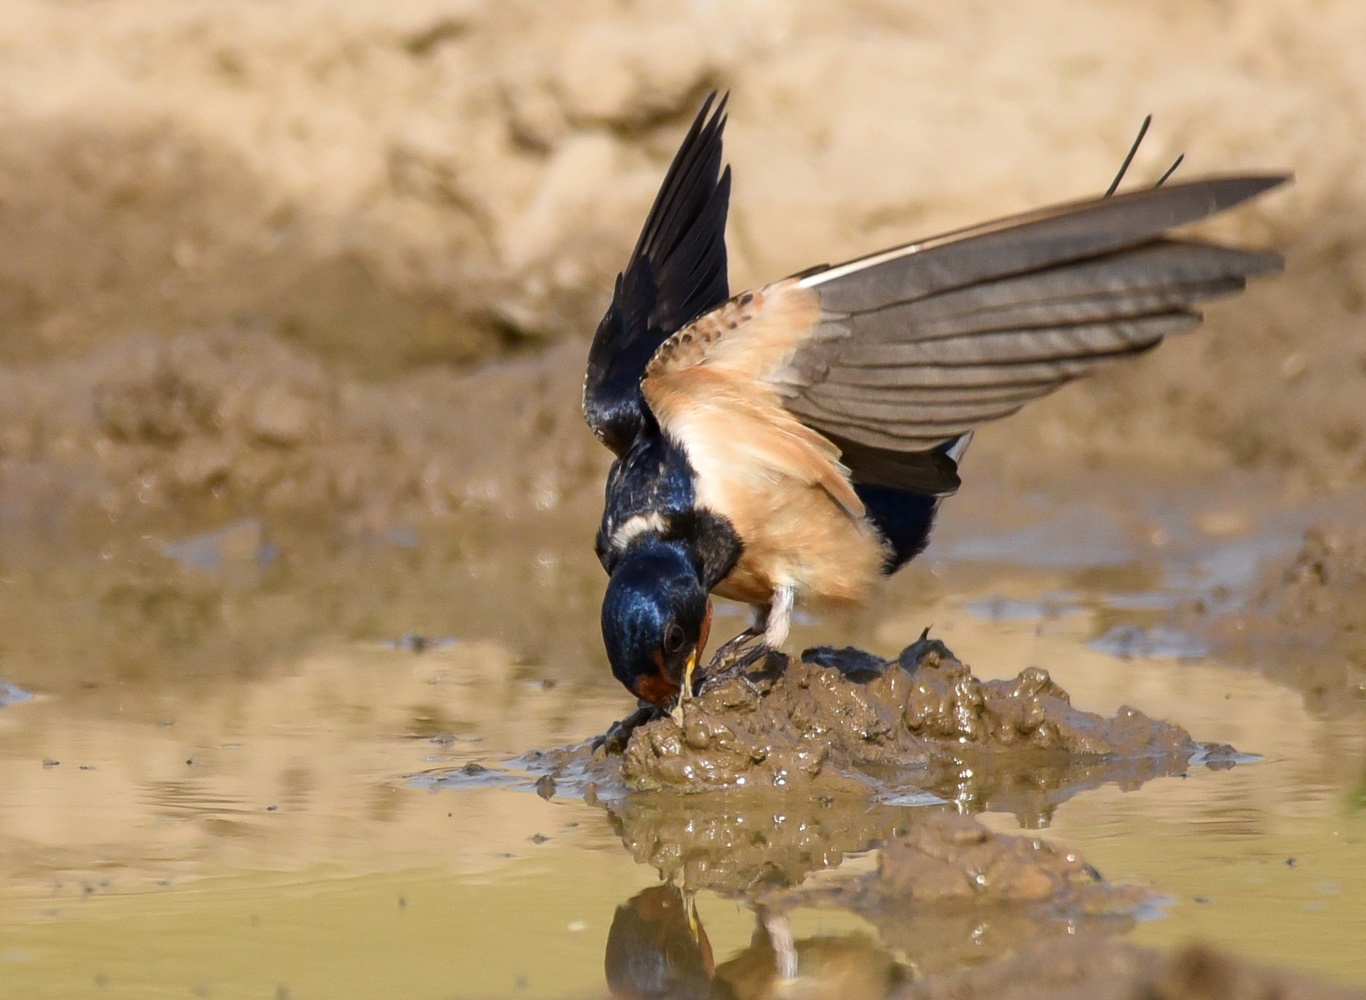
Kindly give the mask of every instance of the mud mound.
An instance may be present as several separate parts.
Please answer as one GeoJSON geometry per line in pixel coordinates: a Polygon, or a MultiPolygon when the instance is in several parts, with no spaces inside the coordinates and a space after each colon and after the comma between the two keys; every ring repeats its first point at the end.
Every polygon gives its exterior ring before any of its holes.
{"type": "Polygon", "coordinates": [[[691,793],[713,790],[888,796],[910,789],[927,790],[977,807],[1010,808],[1041,818],[1074,788],[1112,779],[1136,784],[1155,775],[1180,771],[1194,759],[1231,758],[1231,748],[1203,748],[1184,730],[1125,707],[1110,719],[1072,707],[1069,697],[1041,668],[1029,668],[1011,681],[981,681],[940,642],[923,638],[890,662],[857,650],[811,649],[797,662],[775,654],[758,674],[726,681],[686,704],[682,728],[666,716],[634,729],[619,757],[608,743],[594,751],[582,747],[547,755],[532,763],[570,781],[641,791],[666,789],[691,793]]]}
{"type": "Polygon", "coordinates": [[[1264,673],[1303,693],[1314,711],[1339,712],[1366,697],[1366,530],[1354,525],[1313,526],[1305,532],[1300,550],[1286,563],[1269,568],[1245,615],[1216,623],[1211,630],[1264,673]]]}
{"type": "Polygon", "coordinates": [[[1261,594],[1261,600],[1284,625],[1299,635],[1313,635],[1314,629],[1352,634],[1361,653],[1360,659],[1366,662],[1366,530],[1356,526],[1311,527],[1305,534],[1301,550],[1261,594]]]}

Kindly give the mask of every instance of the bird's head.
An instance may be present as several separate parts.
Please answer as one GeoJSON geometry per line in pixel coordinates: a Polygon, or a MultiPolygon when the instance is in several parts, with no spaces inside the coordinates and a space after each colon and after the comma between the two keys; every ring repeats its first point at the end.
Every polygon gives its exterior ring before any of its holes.
{"type": "Polygon", "coordinates": [[[698,566],[679,543],[649,544],[627,555],[617,564],[609,581],[602,608],[602,629],[604,642],[613,673],[636,697],[654,704],[664,704],[678,694],[685,676],[690,675],[708,638],[711,612],[707,591],[702,582],[698,566]]]}
{"type": "Polygon", "coordinates": [[[645,998],[699,999],[733,995],[728,991],[719,994],[714,978],[715,964],[712,949],[691,896],[671,883],[648,887],[617,908],[608,933],[604,963],[609,991],[616,1000],[641,1000],[645,998]]]}

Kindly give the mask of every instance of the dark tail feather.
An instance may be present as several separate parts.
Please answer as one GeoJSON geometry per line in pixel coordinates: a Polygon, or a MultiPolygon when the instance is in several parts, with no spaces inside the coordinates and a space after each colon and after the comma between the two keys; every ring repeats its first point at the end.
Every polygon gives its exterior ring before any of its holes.
{"type": "MultiPolygon", "coordinates": [[[[913,492],[865,482],[854,484],[855,491],[864,504],[867,516],[888,544],[890,550],[883,566],[884,573],[891,575],[924,550],[928,542],[942,495],[913,492]]],[[[956,469],[972,437],[969,432],[933,450],[956,469]]]]}

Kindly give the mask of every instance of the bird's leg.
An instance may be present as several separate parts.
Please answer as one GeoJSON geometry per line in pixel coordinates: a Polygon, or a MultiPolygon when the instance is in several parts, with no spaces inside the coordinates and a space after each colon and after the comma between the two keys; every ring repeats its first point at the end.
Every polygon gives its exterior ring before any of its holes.
{"type": "Polygon", "coordinates": [[[764,632],[768,613],[768,606],[753,606],[753,623],[744,630],[718,647],[707,669],[707,677],[726,668],[745,647],[764,632]]]}
{"type": "Polygon", "coordinates": [[[721,649],[713,660],[704,679],[706,685],[743,673],[752,666],[763,661],[771,651],[781,646],[788,636],[795,599],[795,589],[789,586],[780,586],[775,589],[773,600],[768,606],[756,610],[756,621],[751,628],[723,646],[723,650],[744,636],[746,642],[762,635],[761,641],[742,652],[730,651],[726,662],[721,662],[721,649]]]}
{"type": "Polygon", "coordinates": [[[763,645],[770,650],[776,649],[784,643],[790,631],[791,619],[795,602],[795,588],[783,584],[775,589],[774,598],[766,616],[763,645]]]}
{"type": "Polygon", "coordinates": [[[641,700],[636,710],[626,717],[615,723],[602,735],[593,739],[592,746],[593,751],[605,747],[608,754],[620,753],[624,750],[631,734],[638,727],[651,721],[660,715],[660,707],[641,700]]]}
{"type": "Polygon", "coordinates": [[[780,980],[789,981],[796,978],[798,970],[798,958],[790,923],[785,913],[771,911],[763,907],[759,907],[757,916],[773,951],[775,972],[780,980]]]}
{"type": "Polygon", "coordinates": [[[764,634],[769,613],[769,606],[754,605],[753,610],[753,622],[749,627],[719,647],[708,666],[703,681],[704,686],[708,686],[717,680],[726,678],[744,670],[755,661],[751,657],[753,650],[745,647],[764,634]]]}

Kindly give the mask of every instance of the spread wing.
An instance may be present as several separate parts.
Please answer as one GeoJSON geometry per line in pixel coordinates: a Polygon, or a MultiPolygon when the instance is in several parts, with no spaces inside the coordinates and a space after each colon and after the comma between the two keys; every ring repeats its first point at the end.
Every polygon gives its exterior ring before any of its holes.
{"type": "Polygon", "coordinates": [[[984,422],[1007,416],[1028,402],[1108,362],[1151,349],[1166,336],[1198,325],[1197,302],[1241,291],[1248,278],[1277,272],[1283,263],[1277,254],[1167,238],[1166,231],[1228,209],[1287,180],[1281,175],[1205,179],[1047,209],[884,252],[802,276],[797,285],[819,297],[821,317],[784,369],[770,376],[781,386],[786,407],[810,426],[862,448],[908,453],[933,448],[984,422]]]}
{"type": "Polygon", "coordinates": [[[727,259],[724,238],[730,188],[730,170],[721,168],[726,99],[713,94],[705,101],[669,168],[625,271],[618,275],[613,300],[596,333],[589,352],[583,398],[584,416],[594,433],[619,455],[628,449],[645,420],[639,384],[650,358],[666,339],[691,320],[724,302],[728,295],[727,259]]]}
{"type": "MultiPolygon", "coordinates": [[[[1285,177],[1245,176],[1202,180],[1043,210],[796,276],[733,300],[689,325],[662,345],[646,374],[669,415],[688,412],[677,396],[685,391],[715,411],[726,397],[693,371],[712,373],[772,413],[777,428],[798,421],[833,444],[851,480],[929,494],[950,493],[958,486],[955,464],[945,445],[981,423],[1009,415],[1028,402],[1110,361],[1149,350],[1166,336],[1198,324],[1197,302],[1242,290],[1248,278],[1279,271],[1282,260],[1273,253],[1167,238],[1166,230],[1221,212],[1284,181],[1285,177]]],[[[732,426],[749,426],[754,420],[736,412],[732,426]]]]}

